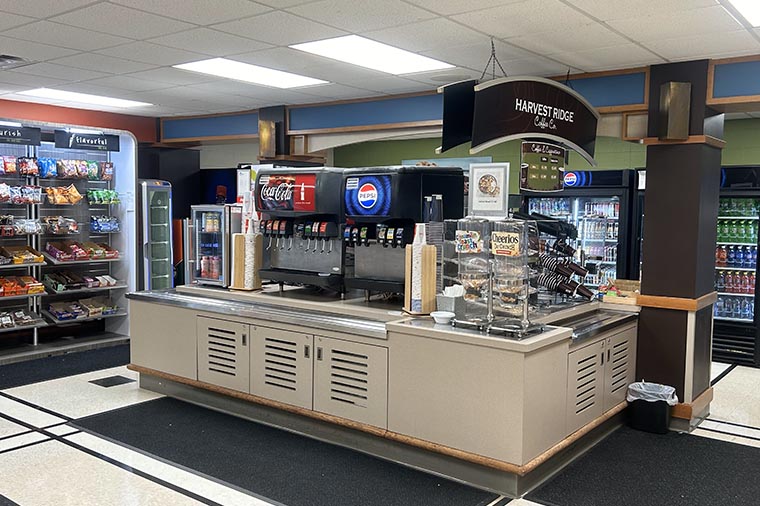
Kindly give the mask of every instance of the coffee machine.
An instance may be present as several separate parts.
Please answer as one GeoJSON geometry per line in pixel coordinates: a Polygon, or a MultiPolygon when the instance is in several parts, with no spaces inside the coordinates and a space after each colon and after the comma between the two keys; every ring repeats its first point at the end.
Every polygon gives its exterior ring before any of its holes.
{"type": "Polygon", "coordinates": [[[415,223],[461,218],[464,206],[464,178],[462,168],[418,166],[390,166],[346,169],[343,174],[343,209],[345,221],[342,231],[343,244],[353,251],[354,264],[353,271],[346,274],[345,285],[349,288],[380,292],[403,293],[405,277],[405,247],[413,241],[415,223]],[[425,206],[426,197],[431,197],[432,206],[425,206]],[[431,217],[427,215],[429,209],[436,210],[431,217]]]}
{"type": "Polygon", "coordinates": [[[265,259],[268,256],[268,264],[260,270],[260,278],[278,282],[281,286],[287,282],[321,287],[343,292],[344,260],[344,243],[341,236],[341,199],[340,191],[343,181],[343,169],[323,167],[313,168],[263,168],[256,174],[255,195],[256,210],[262,215],[258,230],[263,234],[265,259]]]}

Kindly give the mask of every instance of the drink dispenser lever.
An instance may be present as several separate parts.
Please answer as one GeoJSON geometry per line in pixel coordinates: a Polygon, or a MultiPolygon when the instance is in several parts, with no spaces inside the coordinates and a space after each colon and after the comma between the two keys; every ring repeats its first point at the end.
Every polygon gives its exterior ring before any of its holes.
{"type": "Polygon", "coordinates": [[[312,251],[313,254],[317,252],[319,244],[318,237],[319,239],[319,234],[321,223],[319,222],[314,222],[313,226],[312,227],[312,234],[314,238],[314,248],[312,251]]]}
{"type": "Polygon", "coordinates": [[[310,248],[312,229],[313,223],[309,222],[305,224],[304,232],[304,236],[307,240],[305,251],[308,251],[310,248]]]}
{"type": "Polygon", "coordinates": [[[326,225],[325,236],[329,244],[328,254],[332,253],[334,240],[337,238],[339,239],[338,226],[335,222],[327,222],[326,225]]]}
{"type": "Polygon", "coordinates": [[[324,254],[326,246],[328,222],[322,222],[320,226],[319,233],[320,236],[322,240],[321,241],[321,253],[324,254]]]}

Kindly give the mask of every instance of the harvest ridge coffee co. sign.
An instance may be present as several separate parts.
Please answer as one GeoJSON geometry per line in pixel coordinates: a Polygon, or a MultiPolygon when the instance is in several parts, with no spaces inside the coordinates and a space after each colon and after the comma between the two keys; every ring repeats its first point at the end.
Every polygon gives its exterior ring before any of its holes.
{"type": "Polygon", "coordinates": [[[471,144],[470,154],[474,154],[494,145],[516,139],[544,140],[559,143],[575,150],[591,164],[597,165],[593,158],[599,114],[588,101],[571,88],[553,80],[535,77],[508,77],[477,84],[473,81],[452,84],[439,89],[444,95],[443,151],[469,140],[471,144]],[[472,125],[471,135],[465,137],[455,123],[472,125]],[[451,95],[447,101],[447,93],[451,95]]]}

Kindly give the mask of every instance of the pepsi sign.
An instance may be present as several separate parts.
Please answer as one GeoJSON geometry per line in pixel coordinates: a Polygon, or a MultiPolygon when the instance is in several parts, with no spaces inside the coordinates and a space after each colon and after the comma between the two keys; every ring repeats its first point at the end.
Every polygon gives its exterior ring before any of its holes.
{"type": "Polygon", "coordinates": [[[346,178],[344,198],[345,211],[347,216],[375,216],[384,217],[390,215],[391,205],[391,176],[387,175],[372,176],[350,177],[346,178]]]}
{"type": "Polygon", "coordinates": [[[564,185],[569,187],[573,187],[577,185],[578,183],[578,177],[576,173],[574,172],[566,172],[564,175],[564,185]]]}

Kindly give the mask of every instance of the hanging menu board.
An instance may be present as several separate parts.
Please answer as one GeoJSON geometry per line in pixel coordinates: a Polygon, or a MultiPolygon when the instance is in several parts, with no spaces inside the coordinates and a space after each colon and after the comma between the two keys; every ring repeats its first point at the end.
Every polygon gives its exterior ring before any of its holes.
{"type": "Polygon", "coordinates": [[[39,128],[25,127],[18,127],[0,126],[0,143],[39,146],[41,142],[41,131],[39,128]]]}
{"type": "Polygon", "coordinates": [[[55,148],[86,150],[93,151],[120,151],[120,146],[119,136],[106,134],[90,134],[70,132],[63,130],[55,130],[54,133],[55,148]]]}
{"type": "Polygon", "coordinates": [[[565,165],[567,152],[563,147],[547,143],[526,141],[522,143],[521,156],[520,189],[541,192],[554,192],[563,190],[565,165]]]}

